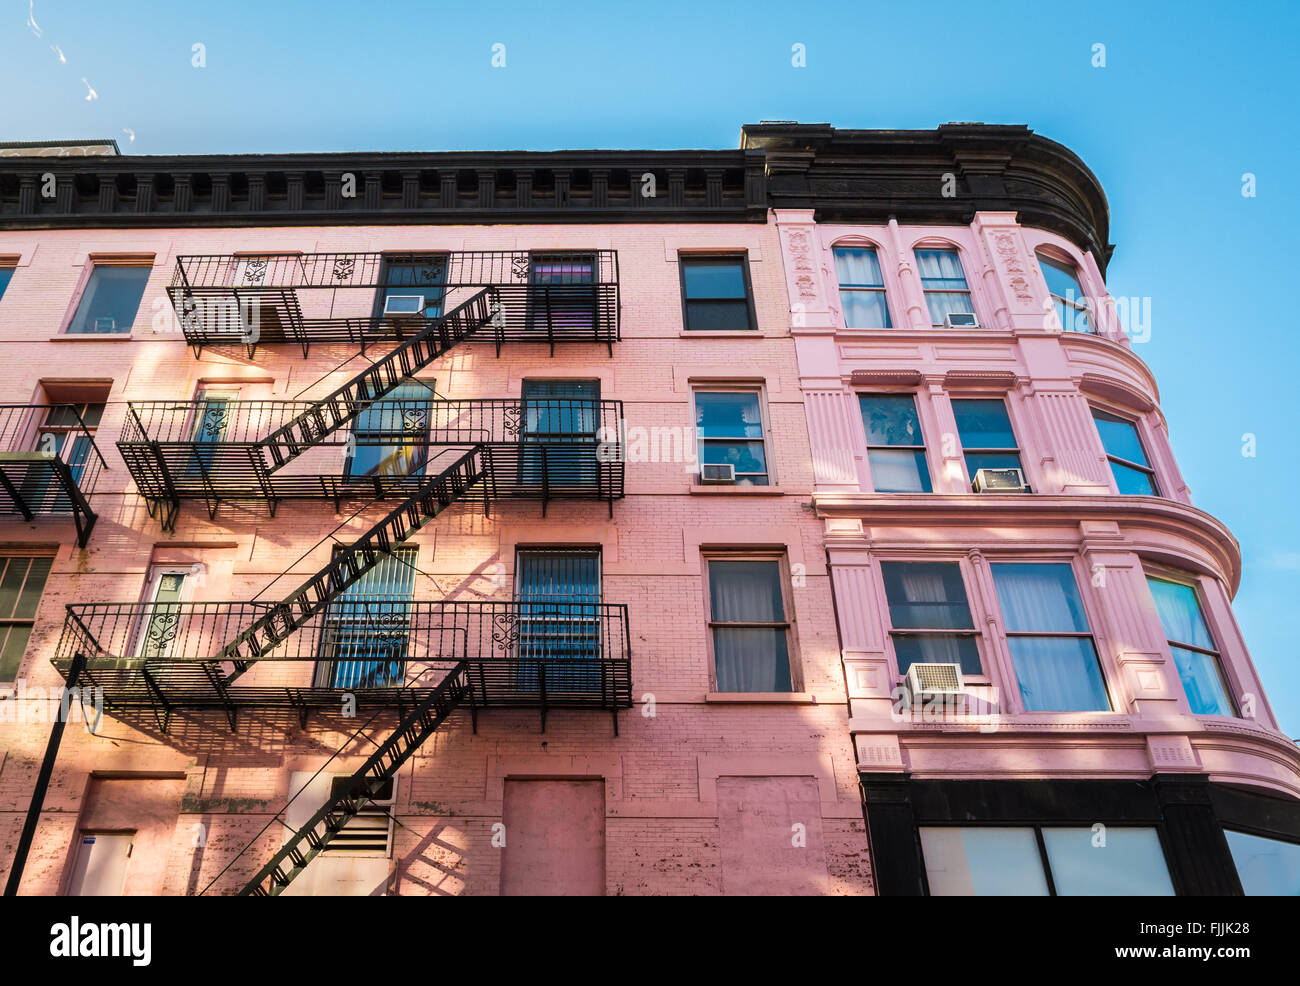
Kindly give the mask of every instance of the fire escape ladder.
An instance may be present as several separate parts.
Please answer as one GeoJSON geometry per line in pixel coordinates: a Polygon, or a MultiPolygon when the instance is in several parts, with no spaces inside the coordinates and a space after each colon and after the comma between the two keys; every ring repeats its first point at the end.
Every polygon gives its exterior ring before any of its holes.
{"type": "Polygon", "coordinates": [[[472,687],[466,663],[462,661],[400,720],[394,730],[344,786],[315,813],[241,890],[240,896],[278,896],[342,830],[387,784],[410,757],[456,708],[466,701],[473,702],[472,687]]]}
{"type": "Polygon", "coordinates": [[[486,286],[452,311],[430,321],[421,331],[331,393],[255,444],[250,454],[266,463],[266,472],[275,472],[334,432],[350,423],[370,406],[480,328],[492,321],[496,304],[496,289],[486,286]]]}
{"type": "Polygon", "coordinates": [[[489,481],[490,460],[485,446],[476,445],[424,484],[418,492],[400,504],[350,545],[336,554],[326,566],[312,576],[291,595],[273,606],[225,646],[212,660],[217,663],[228,661],[234,663],[236,670],[224,679],[227,685],[239,677],[251,662],[269,653],[339,597],[383,557],[454,502],[464,497],[479,483],[489,481]]]}

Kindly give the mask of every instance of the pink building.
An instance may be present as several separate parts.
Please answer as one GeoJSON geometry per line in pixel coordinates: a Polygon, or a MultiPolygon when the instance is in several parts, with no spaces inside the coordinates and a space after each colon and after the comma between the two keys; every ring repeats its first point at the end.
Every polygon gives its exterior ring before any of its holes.
{"type": "Polygon", "coordinates": [[[777,124],[746,128],[744,146],[765,150],[773,215],[782,247],[814,468],[813,503],[830,567],[877,890],[882,893],[1298,893],[1300,884],[1300,755],[1278,727],[1231,611],[1242,562],[1236,541],[1218,520],[1195,508],[1171,451],[1155,379],[1126,337],[1105,286],[1108,207],[1097,180],[1068,150],[1018,127],[948,125],[935,132],[880,132],[777,124]],[[875,179],[881,168],[907,173],[910,184],[875,179]]]}
{"type": "Polygon", "coordinates": [[[776,227],[768,223],[761,152],[719,151],[4,160],[0,185],[0,255],[12,271],[0,305],[7,400],[59,406],[30,412],[11,428],[5,590],[28,646],[5,650],[5,680],[14,686],[0,778],[5,866],[18,849],[52,726],[42,696],[73,674],[104,711],[93,736],[77,721],[65,730],[22,874],[21,893],[683,894],[871,892],[872,885],[820,522],[807,510],[813,475],[776,227]],[[84,540],[66,515],[85,492],[84,540]],[[58,455],[39,458],[46,431],[58,455]]]}
{"type": "Polygon", "coordinates": [[[1105,291],[1107,204],[1094,176],[1067,150],[1022,128],[953,124],[930,133],[769,124],[744,128],[740,150],[136,157],[5,156],[0,162],[0,457],[0,737],[0,857],[21,894],[571,894],[1258,893],[1300,888],[1300,755],[1277,727],[1229,610],[1241,563],[1232,535],[1191,503],[1170,451],[1153,377],[1122,335],[1105,291]],[[70,679],[84,703],[60,735],[59,696],[70,679]]]}

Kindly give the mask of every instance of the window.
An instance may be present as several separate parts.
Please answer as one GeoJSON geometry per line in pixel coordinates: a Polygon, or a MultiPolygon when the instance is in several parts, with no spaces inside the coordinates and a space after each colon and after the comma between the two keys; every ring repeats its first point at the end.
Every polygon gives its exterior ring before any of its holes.
{"type": "Polygon", "coordinates": [[[953,399],[952,404],[969,478],[973,481],[979,468],[995,469],[1022,468],[1020,453],[1004,401],[1000,399],[953,399]]]}
{"type": "Polygon", "coordinates": [[[1300,844],[1287,842],[1225,829],[1224,833],[1244,892],[1247,896],[1300,896],[1300,844]]]}
{"type": "MultiPolygon", "coordinates": [[[[35,450],[52,453],[67,465],[73,482],[79,485],[94,455],[93,438],[105,409],[105,403],[56,404],[49,407],[37,429],[35,450]]],[[[29,470],[21,485],[21,498],[30,505],[43,505],[54,512],[68,512],[72,510],[72,502],[50,470],[29,470]]]]}
{"type": "MultiPolygon", "coordinates": [[[[419,297],[423,302],[413,302],[413,310],[422,311],[426,318],[436,318],[442,316],[446,290],[448,259],[445,255],[394,255],[385,257],[383,261],[380,286],[378,290],[375,315],[379,316],[384,314],[389,296],[419,297]]],[[[406,312],[401,303],[394,303],[394,308],[406,312]]]]}
{"type": "Polygon", "coordinates": [[[910,395],[893,395],[871,394],[860,396],[860,407],[865,429],[873,487],[876,492],[931,492],[931,485],[921,430],[914,397],[910,395]]]}
{"type": "Polygon", "coordinates": [[[1193,714],[1232,716],[1236,714],[1222,671],[1221,660],[1204,620],[1195,589],[1190,585],[1148,576],[1147,580],[1153,596],[1158,614],[1193,714]]]}
{"type": "Polygon", "coordinates": [[[1055,259],[1042,251],[1037,251],[1036,256],[1051,296],[1054,309],[1061,328],[1065,331],[1089,333],[1093,331],[1089,318],[1087,300],[1077,278],[1077,271],[1073,265],[1065,261],[1055,259]]]}
{"type": "Polygon", "coordinates": [[[364,688],[397,687],[403,685],[410,630],[410,603],[413,597],[418,549],[410,546],[396,548],[368,570],[326,608],[317,667],[317,687],[336,688],[364,688]]]}
{"type": "Polygon", "coordinates": [[[33,626],[36,609],[53,561],[53,556],[0,556],[0,682],[11,682],[16,679],[33,626]]]}
{"type": "Polygon", "coordinates": [[[1092,414],[1109,461],[1113,478],[1117,488],[1121,494],[1136,494],[1157,495],[1158,490],[1153,469],[1150,465],[1138,432],[1135,422],[1093,407],[1092,414]]]}
{"type": "Polygon", "coordinates": [[[594,329],[596,316],[595,255],[588,253],[573,254],[532,254],[530,266],[529,328],[550,331],[572,330],[589,332],[594,329]]]}
{"type": "Polygon", "coordinates": [[[890,328],[891,324],[882,272],[874,248],[838,247],[833,250],[838,280],[840,300],[844,313],[845,325],[849,328],[890,328]]]}
{"type": "Polygon", "coordinates": [[[590,490],[597,484],[599,476],[595,447],[597,438],[600,391],[600,380],[524,380],[522,384],[521,477],[525,483],[540,484],[545,474],[548,488],[576,487],[590,490]]]}
{"type": "Polygon", "coordinates": [[[152,267],[97,264],[92,271],[72,320],[67,329],[68,334],[92,334],[125,333],[131,331],[152,267]]]}
{"type": "Polygon", "coordinates": [[[948,314],[974,314],[969,288],[958,253],[950,249],[919,249],[915,254],[927,305],[933,327],[943,327],[948,314]]]}
{"type": "Polygon", "coordinates": [[[1064,563],[993,563],[991,567],[1020,693],[1026,711],[1109,711],[1110,705],[1091,633],[1071,567],[1064,563]]]}
{"type": "Polygon", "coordinates": [[[417,382],[400,386],[359,414],[353,427],[354,445],[350,447],[351,454],[345,461],[345,475],[350,477],[367,476],[403,477],[422,475],[427,460],[429,447],[429,402],[434,396],[430,388],[417,382]]]}
{"type": "Polygon", "coordinates": [[[183,630],[181,606],[189,573],[189,569],[155,569],[152,574],[152,582],[147,594],[148,605],[145,611],[145,617],[134,652],[148,660],[158,660],[166,657],[170,652],[176,636],[183,630]]]}
{"type": "Polygon", "coordinates": [[[15,272],[15,268],[11,266],[4,266],[0,265],[0,299],[2,299],[6,289],[12,279],[15,272]]]}
{"type": "Polygon", "coordinates": [[[189,477],[196,479],[207,475],[217,460],[219,447],[226,436],[238,396],[238,390],[224,388],[214,389],[203,387],[197,392],[190,428],[190,440],[193,459],[187,470],[189,477]]]}
{"type": "Polygon", "coordinates": [[[696,391],[695,396],[695,415],[699,462],[703,464],[731,464],[735,467],[736,485],[763,486],[770,485],[766,458],[761,407],[758,393],[753,391],[715,392],[696,391]]]}
{"type": "Polygon", "coordinates": [[[960,664],[963,675],[978,675],[982,673],[974,626],[958,563],[882,562],[882,568],[892,628],[891,635],[900,674],[905,674],[913,662],[960,664]]]}
{"type": "Polygon", "coordinates": [[[1174,890],[1158,833],[1153,827],[1106,826],[1103,841],[1091,827],[1001,827],[965,826],[921,827],[919,831],[931,896],[1173,896],[1174,890]]]}
{"type": "Polygon", "coordinates": [[[708,559],[709,609],[709,626],[712,639],[716,689],[721,692],[788,692],[793,690],[789,651],[789,624],[780,562],[776,559],[762,560],[717,559],[708,559]]]}
{"type": "Polygon", "coordinates": [[[599,692],[602,682],[601,589],[601,553],[595,549],[520,549],[516,556],[515,594],[518,607],[517,686],[521,691],[538,691],[544,683],[547,694],[599,692]]]}
{"type": "Polygon", "coordinates": [[[756,328],[752,311],[747,260],[743,255],[722,257],[682,257],[680,263],[684,309],[684,322],[686,330],[721,331],[752,330],[756,328]]]}

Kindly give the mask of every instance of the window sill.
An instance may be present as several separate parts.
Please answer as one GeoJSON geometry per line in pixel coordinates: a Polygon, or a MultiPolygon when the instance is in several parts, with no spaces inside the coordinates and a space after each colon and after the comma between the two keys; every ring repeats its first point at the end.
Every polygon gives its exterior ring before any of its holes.
{"type": "Polygon", "coordinates": [[[708,692],[705,696],[706,703],[727,704],[777,704],[810,705],[820,704],[813,693],[796,692],[708,692]]]}
{"type": "Polygon", "coordinates": [[[49,341],[56,342],[110,341],[131,341],[136,338],[131,331],[125,332],[103,333],[61,333],[49,338],[49,341]]]}
{"type": "Polygon", "coordinates": [[[783,495],[783,490],[777,485],[761,486],[742,486],[726,484],[692,484],[689,491],[691,495],[730,495],[753,496],[778,496],[783,495]]]}
{"type": "Polygon", "coordinates": [[[767,338],[755,328],[747,330],[682,330],[677,334],[682,338],[696,337],[713,338],[767,338]]]}

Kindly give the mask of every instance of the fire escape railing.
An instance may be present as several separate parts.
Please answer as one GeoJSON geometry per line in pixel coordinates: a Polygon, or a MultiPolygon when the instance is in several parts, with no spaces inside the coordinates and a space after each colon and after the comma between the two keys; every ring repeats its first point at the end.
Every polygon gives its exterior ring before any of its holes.
{"type": "Polygon", "coordinates": [[[80,547],[85,547],[97,517],[88,503],[99,474],[106,465],[91,430],[86,424],[76,404],[29,405],[0,404],[0,514],[17,515],[30,522],[38,515],[63,515],[73,517],[80,547]]]}
{"type": "Polygon", "coordinates": [[[616,250],[558,250],[554,251],[470,251],[403,253],[351,253],[186,255],[178,257],[169,292],[187,341],[199,352],[205,345],[240,345],[251,353],[259,344],[296,343],[306,353],[311,343],[347,343],[362,346],[409,337],[412,316],[386,313],[380,301],[384,293],[420,293],[436,307],[460,292],[489,286],[497,288],[503,315],[494,335],[498,350],[503,342],[543,342],[603,342],[610,348],[620,337],[619,275],[616,250]],[[389,273],[400,265],[401,275],[389,273]]]}
{"type": "Polygon", "coordinates": [[[320,401],[184,401],[132,402],[117,446],[140,490],[152,489],[165,474],[176,499],[204,499],[212,512],[218,502],[332,499],[338,507],[345,498],[403,496],[417,490],[441,448],[483,445],[491,462],[490,498],[591,499],[611,502],[624,496],[623,402],[561,398],[458,400],[439,399],[431,391],[428,399],[381,399],[367,404],[362,415],[294,452],[298,462],[277,472],[276,455],[291,451],[274,439],[292,423],[322,412],[320,401]]]}
{"type": "Polygon", "coordinates": [[[266,619],[281,604],[256,602],[199,602],[160,604],[90,603],[69,605],[54,661],[64,671],[78,651],[89,656],[80,682],[83,688],[102,688],[107,711],[150,710],[162,728],[174,710],[222,710],[229,716],[232,728],[240,708],[292,708],[300,711],[339,709],[341,693],[353,693],[360,707],[396,706],[421,690],[411,685],[428,669],[445,670],[466,662],[477,708],[569,709],[615,709],[631,707],[630,642],[626,604],[511,601],[396,601],[385,596],[343,595],[330,603],[265,653],[245,659],[249,669],[234,683],[230,672],[236,665],[220,658],[230,642],[266,619]]]}

